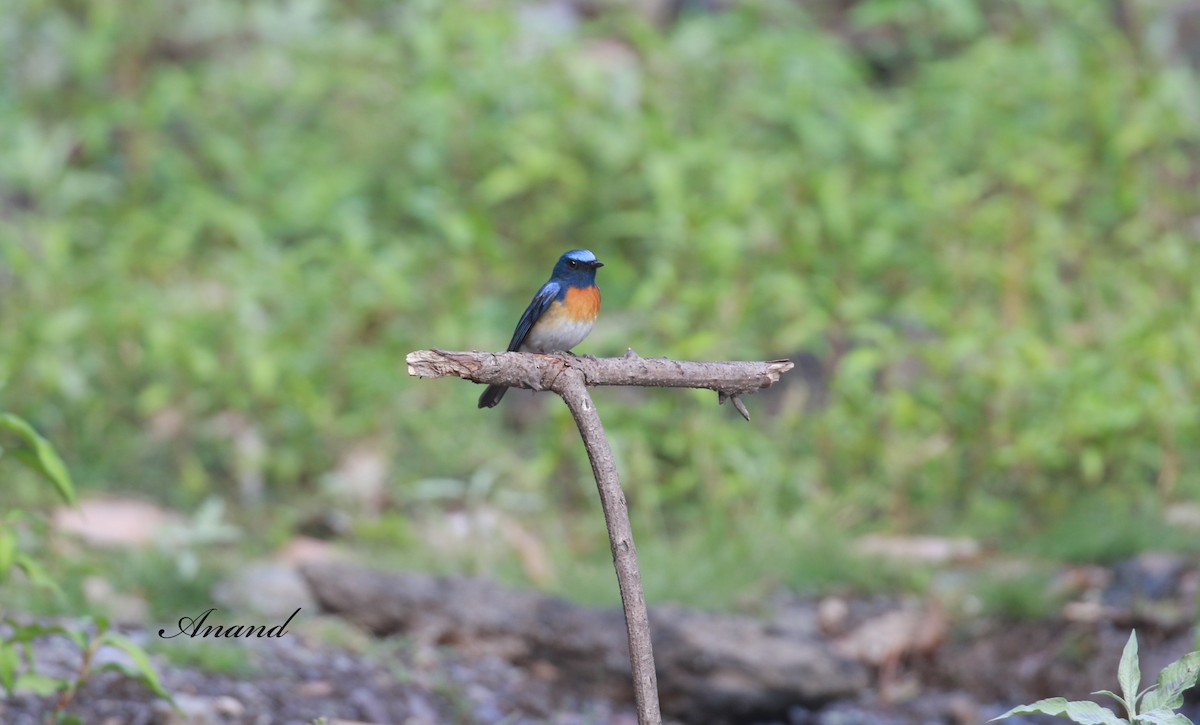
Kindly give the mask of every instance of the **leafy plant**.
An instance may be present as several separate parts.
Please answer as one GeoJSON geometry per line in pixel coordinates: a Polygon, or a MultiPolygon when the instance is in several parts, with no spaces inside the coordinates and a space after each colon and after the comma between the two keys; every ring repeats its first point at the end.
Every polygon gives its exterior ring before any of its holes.
{"type": "Polygon", "coordinates": [[[161,534],[158,544],[160,551],[174,560],[178,576],[185,581],[195,578],[200,568],[200,549],[217,544],[226,544],[239,540],[241,531],[225,519],[225,503],[217,497],[210,497],[204,501],[189,522],[172,527],[161,534]]]}
{"type": "Polygon", "coordinates": [[[1183,705],[1183,692],[1195,685],[1200,675],[1200,651],[1190,653],[1165,667],[1159,674],[1155,685],[1139,691],[1141,678],[1136,635],[1134,630],[1126,644],[1118,668],[1118,679],[1122,692],[1121,696],[1105,689],[1091,694],[1108,696],[1118,702],[1124,709],[1126,717],[1122,717],[1092,701],[1069,701],[1061,697],[1049,698],[1014,708],[992,720],[997,720],[1020,714],[1043,714],[1066,717],[1082,725],[1118,725],[1122,724],[1167,725],[1192,725],[1192,720],[1175,711],[1183,705]]]}
{"type": "MultiPolygon", "coordinates": [[[[69,472],[52,445],[25,421],[11,414],[0,412],[0,434],[4,434],[0,440],[13,441],[6,447],[0,445],[0,461],[7,459],[15,460],[27,469],[39,475],[43,480],[51,485],[61,499],[72,504],[76,497],[69,472]]],[[[36,584],[52,588],[56,586],[43,567],[35,558],[20,550],[17,523],[30,517],[30,513],[15,507],[6,514],[0,527],[0,584],[4,584],[15,570],[23,571],[28,578],[36,584]]]]}
{"type": "Polygon", "coordinates": [[[47,626],[36,624],[9,624],[12,630],[0,645],[0,683],[7,693],[28,692],[42,696],[58,695],[51,715],[55,722],[76,723],[84,722],[67,713],[69,706],[79,690],[96,671],[113,670],[142,683],[160,697],[171,701],[171,696],[162,686],[145,650],[126,637],[111,629],[107,618],[96,617],[91,620],[92,627],[69,628],[57,625],[47,626]],[[51,636],[64,636],[76,645],[82,654],[78,671],[71,677],[52,677],[38,672],[32,651],[33,640],[51,636]],[[96,667],[97,654],[105,647],[117,649],[126,654],[133,664],[116,661],[108,661],[96,667]]]}
{"type": "MultiPolygon", "coordinates": [[[[144,684],[161,697],[170,700],[170,695],[164,690],[146,653],[140,646],[111,628],[107,618],[96,617],[73,628],[35,623],[21,623],[10,618],[0,619],[0,689],[9,696],[18,692],[28,692],[43,696],[58,695],[51,716],[57,723],[83,723],[80,719],[68,713],[68,707],[82,685],[98,670],[116,670],[144,684]],[[53,677],[39,672],[33,651],[34,640],[52,636],[67,637],[78,647],[82,655],[78,671],[71,677],[53,677]],[[111,661],[95,667],[96,654],[106,646],[123,652],[133,664],[111,661]]],[[[0,413],[0,432],[16,442],[7,448],[0,448],[0,458],[14,459],[49,483],[60,498],[69,503],[74,503],[75,494],[69,471],[51,444],[25,421],[11,414],[0,413]]],[[[7,514],[0,529],[0,583],[6,583],[14,570],[22,570],[31,582],[57,591],[57,584],[35,558],[19,549],[17,523],[32,516],[26,511],[16,508],[7,514]]]]}

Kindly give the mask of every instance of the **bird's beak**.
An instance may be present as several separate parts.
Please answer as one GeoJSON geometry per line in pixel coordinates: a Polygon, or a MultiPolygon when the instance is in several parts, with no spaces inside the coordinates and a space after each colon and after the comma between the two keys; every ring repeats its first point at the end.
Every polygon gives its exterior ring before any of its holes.
{"type": "Polygon", "coordinates": [[[604,267],[604,263],[597,260],[592,262],[591,261],[591,266],[594,268],[604,267]]]}

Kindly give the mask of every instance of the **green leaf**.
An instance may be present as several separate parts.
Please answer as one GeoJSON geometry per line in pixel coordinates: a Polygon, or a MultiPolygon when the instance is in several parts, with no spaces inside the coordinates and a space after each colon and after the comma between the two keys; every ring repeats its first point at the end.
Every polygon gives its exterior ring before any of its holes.
{"type": "Polygon", "coordinates": [[[35,585],[44,587],[51,590],[62,597],[62,591],[40,563],[35,560],[25,553],[17,553],[15,557],[15,565],[24,572],[35,585]]]}
{"type": "Polygon", "coordinates": [[[75,493],[68,470],[52,445],[27,423],[12,414],[0,413],[0,431],[6,431],[18,437],[27,447],[13,451],[14,455],[28,467],[40,473],[53,484],[62,498],[69,503],[75,503],[75,493]]]}
{"type": "Polygon", "coordinates": [[[69,639],[82,651],[87,649],[89,637],[87,632],[81,628],[64,628],[60,633],[69,639]]]}
{"type": "Polygon", "coordinates": [[[28,645],[35,639],[51,636],[60,636],[68,638],[82,650],[86,648],[86,633],[81,630],[69,629],[59,625],[48,626],[37,624],[15,626],[7,641],[11,643],[18,643],[26,645],[27,657],[33,657],[28,645]]]}
{"type": "Polygon", "coordinates": [[[57,679],[35,672],[21,674],[16,680],[14,690],[22,692],[28,692],[40,696],[48,696],[70,687],[70,681],[57,679]]]}
{"type": "Polygon", "coordinates": [[[13,631],[7,640],[10,642],[29,642],[40,637],[55,635],[65,635],[66,631],[61,625],[51,625],[29,624],[27,625],[17,625],[13,627],[13,631]]]}
{"type": "Polygon", "coordinates": [[[1075,722],[1084,725],[1118,725],[1129,721],[1119,717],[1110,710],[1092,701],[1074,701],[1068,703],[1066,716],[1075,722]]]}
{"type": "Polygon", "coordinates": [[[19,654],[16,648],[8,641],[0,640],[0,685],[9,696],[13,693],[17,670],[19,666],[19,654]]]}
{"type": "Polygon", "coordinates": [[[16,532],[10,528],[4,528],[0,530],[0,582],[4,581],[7,577],[10,570],[14,564],[17,548],[16,532]]]}
{"type": "Polygon", "coordinates": [[[1200,650],[1188,654],[1168,665],[1158,675],[1156,687],[1144,696],[1141,708],[1148,711],[1160,709],[1174,710],[1183,704],[1183,692],[1196,685],[1200,674],[1200,650]]]}
{"type": "Polygon", "coordinates": [[[1118,680],[1121,687],[1125,703],[1132,717],[1136,706],[1141,677],[1138,656],[1138,645],[1136,637],[1136,631],[1131,631],[1131,635],[1125,646],[1118,668],[1118,680]]]}
{"type": "Polygon", "coordinates": [[[1059,697],[1054,697],[1037,701],[1031,704],[1018,706],[988,721],[991,722],[1019,714],[1023,714],[1038,713],[1052,715],[1060,715],[1066,712],[1068,702],[1065,698],[1059,697]]]}
{"type": "Polygon", "coordinates": [[[1189,718],[1168,708],[1159,708],[1139,714],[1136,718],[1135,722],[1140,723],[1145,723],[1149,725],[1193,725],[1189,718]]]}
{"type": "Polygon", "coordinates": [[[1068,701],[1064,698],[1058,697],[1044,699],[1028,705],[1019,706],[993,719],[989,722],[1020,714],[1043,714],[1067,717],[1081,725],[1119,725],[1128,721],[1118,717],[1111,711],[1091,701],[1068,701]]]}
{"type": "Polygon", "coordinates": [[[92,621],[96,629],[96,636],[101,638],[103,641],[103,637],[111,628],[111,624],[109,618],[103,615],[97,615],[92,618],[92,621]]]}
{"type": "Polygon", "coordinates": [[[1093,695],[1105,695],[1110,697],[1123,706],[1128,712],[1129,705],[1124,698],[1109,690],[1100,690],[1090,693],[1093,695]]]}
{"type": "Polygon", "coordinates": [[[171,696],[162,686],[145,650],[132,641],[116,632],[109,631],[102,636],[102,643],[124,651],[135,663],[139,680],[149,687],[156,694],[165,699],[172,700],[171,696]]]}

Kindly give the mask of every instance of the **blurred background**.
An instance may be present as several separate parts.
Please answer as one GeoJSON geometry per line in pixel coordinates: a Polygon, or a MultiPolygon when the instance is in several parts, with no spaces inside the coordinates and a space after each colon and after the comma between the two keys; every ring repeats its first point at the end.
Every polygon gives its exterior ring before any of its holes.
{"type": "MultiPolygon", "coordinates": [[[[743,610],[777,593],[924,591],[938,582],[934,568],[864,554],[863,537],[931,535],[976,559],[1026,562],[968,586],[980,607],[1023,617],[1048,611],[1047,574],[1060,562],[1112,562],[1146,549],[1200,550],[1200,2],[1132,0],[491,1],[8,0],[0,25],[0,406],[27,419],[59,448],[84,499],[133,500],[178,518],[173,537],[119,556],[46,546],[38,553],[63,581],[66,601],[6,590],[7,605],[73,611],[98,604],[85,585],[99,576],[162,621],[193,610],[230,569],[303,540],[331,541],[378,566],[480,574],[598,604],[619,601],[589,463],[566,409],[552,398],[514,391],[497,410],[477,410],[478,385],[407,377],[404,354],[422,348],[502,350],[521,311],[563,250],[586,246],[600,257],[604,311],[580,353],[720,360],[792,358],[798,366],[776,389],[748,398],[749,424],[707,391],[596,389],[629,500],[649,601],[743,610]]],[[[56,500],[36,479],[6,469],[3,499],[12,506],[47,510],[56,500]]]]}

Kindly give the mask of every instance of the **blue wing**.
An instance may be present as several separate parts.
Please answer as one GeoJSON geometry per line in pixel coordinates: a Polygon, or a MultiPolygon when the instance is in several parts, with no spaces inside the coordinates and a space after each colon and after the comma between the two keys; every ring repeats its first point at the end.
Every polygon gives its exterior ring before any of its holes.
{"type": "Polygon", "coordinates": [[[559,295],[561,290],[559,283],[549,280],[536,294],[520,319],[508,347],[508,351],[517,351],[524,342],[527,335],[537,321],[559,295]]]}

